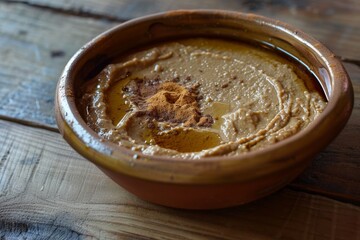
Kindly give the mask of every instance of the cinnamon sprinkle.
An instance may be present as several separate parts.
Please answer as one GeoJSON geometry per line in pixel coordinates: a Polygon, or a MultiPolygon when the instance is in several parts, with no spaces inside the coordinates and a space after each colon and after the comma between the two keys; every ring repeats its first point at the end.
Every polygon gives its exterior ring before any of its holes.
{"type": "Polygon", "coordinates": [[[202,116],[199,108],[197,92],[193,88],[189,90],[175,82],[166,82],[154,84],[145,84],[146,81],[141,81],[137,80],[137,82],[129,84],[129,89],[132,94],[131,99],[142,111],[145,111],[148,116],[158,121],[165,121],[178,124],[183,123],[185,127],[194,126],[208,127],[213,124],[213,120],[210,115],[202,116]]]}

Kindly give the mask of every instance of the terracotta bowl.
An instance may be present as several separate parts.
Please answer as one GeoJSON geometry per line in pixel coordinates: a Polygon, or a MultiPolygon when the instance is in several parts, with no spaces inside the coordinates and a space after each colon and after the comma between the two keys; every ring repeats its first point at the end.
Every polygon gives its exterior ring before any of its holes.
{"type": "Polygon", "coordinates": [[[60,79],[56,90],[56,117],[60,132],[73,148],[100,168],[103,172],[128,191],[149,202],[177,208],[200,209],[221,208],[243,204],[263,197],[279,189],[290,182],[304,170],[314,156],[332,141],[345,125],[351,113],[353,105],[353,90],[348,76],[339,60],[322,44],[298,29],[281,22],[256,15],[224,11],[197,10],[193,11],[174,11],[147,16],[126,22],[98,36],[83,47],[75,54],[66,66],[60,79]],[[111,61],[112,57],[140,45],[161,40],[178,38],[187,36],[212,36],[236,39],[253,42],[282,52],[308,68],[317,78],[328,101],[328,105],[322,114],[304,130],[289,138],[263,149],[236,156],[222,156],[191,160],[161,156],[148,156],[100,139],[96,132],[89,128],[79,113],[77,103],[79,86],[97,74],[111,61]]]}

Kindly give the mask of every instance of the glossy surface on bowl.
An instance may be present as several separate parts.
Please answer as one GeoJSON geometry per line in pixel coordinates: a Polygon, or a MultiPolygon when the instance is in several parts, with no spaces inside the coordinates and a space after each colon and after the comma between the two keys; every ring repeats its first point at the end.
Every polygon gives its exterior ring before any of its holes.
{"type": "Polygon", "coordinates": [[[56,116],[59,128],[64,137],[74,149],[101,168],[108,175],[126,189],[140,197],[151,202],[173,207],[197,209],[219,208],[242,204],[257,199],[273,192],[287,184],[303,171],[315,154],[320,151],[332,141],[345,125],[351,113],[353,102],[353,94],[350,81],[342,65],[329,50],[320,43],[299,30],[280,22],[251,14],[220,11],[177,11],[159,14],[129,21],[102,34],[79,50],[68,63],[59,81],[56,95],[56,116]],[[328,104],[323,113],[303,131],[285,140],[260,150],[232,157],[214,157],[195,160],[180,159],[161,156],[147,156],[102,140],[88,127],[77,109],[76,99],[81,84],[92,77],[111,61],[112,57],[143,44],[162,40],[190,36],[214,36],[253,42],[281,51],[308,67],[318,79],[328,100],[328,104]]]}

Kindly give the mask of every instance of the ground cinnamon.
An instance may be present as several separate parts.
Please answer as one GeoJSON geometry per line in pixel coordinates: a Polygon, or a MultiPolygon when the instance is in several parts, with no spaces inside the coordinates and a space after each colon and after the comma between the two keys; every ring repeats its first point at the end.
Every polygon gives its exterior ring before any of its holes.
{"type": "Polygon", "coordinates": [[[199,99],[194,88],[188,89],[176,82],[167,82],[153,81],[153,85],[148,81],[137,80],[138,82],[130,84],[130,89],[133,95],[132,100],[138,105],[140,109],[145,111],[150,117],[160,121],[167,121],[173,123],[183,123],[185,127],[188,126],[205,126],[207,127],[212,125],[213,121],[212,117],[210,115],[202,116],[199,107],[197,99],[199,99]]]}

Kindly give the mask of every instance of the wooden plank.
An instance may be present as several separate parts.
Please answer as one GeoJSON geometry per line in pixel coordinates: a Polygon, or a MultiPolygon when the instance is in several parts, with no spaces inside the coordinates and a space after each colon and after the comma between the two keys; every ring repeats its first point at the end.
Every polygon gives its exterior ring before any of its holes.
{"type": "Polygon", "coordinates": [[[119,239],[283,239],[360,239],[360,208],[353,205],[339,202],[326,198],[285,189],[263,199],[247,205],[222,210],[204,211],[186,211],[167,208],[147,203],[126,192],[106,177],[103,173],[72,150],[64,141],[58,133],[32,128],[0,120],[0,239],[22,238],[27,239],[119,239]]]}
{"type": "Polygon", "coordinates": [[[24,0],[28,4],[40,7],[45,7],[63,10],[82,15],[89,16],[93,16],[98,18],[102,16],[106,19],[112,19],[125,20],[150,14],[164,11],[180,9],[216,9],[229,10],[254,13],[277,19],[293,25],[308,33],[324,43],[338,55],[352,59],[360,59],[360,48],[356,47],[360,39],[360,5],[358,0],[334,1],[323,1],[319,0],[315,1],[306,0],[298,1],[294,0],[288,1],[279,0],[265,1],[231,0],[224,1],[220,0],[184,0],[180,1],[172,0],[139,0],[135,1],[131,0],[105,0],[101,1],[91,0],[85,0],[81,1],[73,0],[24,0]]]}
{"type": "Polygon", "coordinates": [[[98,34],[111,27],[113,23],[89,19],[60,15],[47,11],[43,11],[26,7],[21,5],[8,5],[0,2],[0,54],[1,58],[0,65],[0,115],[35,122],[56,128],[53,110],[55,89],[57,81],[63,68],[72,55],[84,44],[98,34]]]}

